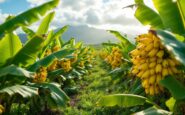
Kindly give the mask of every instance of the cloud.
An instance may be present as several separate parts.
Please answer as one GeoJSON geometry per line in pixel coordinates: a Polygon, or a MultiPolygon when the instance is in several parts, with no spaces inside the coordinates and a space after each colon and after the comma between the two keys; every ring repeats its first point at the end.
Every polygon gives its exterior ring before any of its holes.
{"type": "Polygon", "coordinates": [[[0,4],[1,3],[5,2],[5,0],[0,0],[0,4]]]}
{"type": "MultiPolygon", "coordinates": [[[[56,15],[52,23],[52,28],[56,28],[60,27],[64,25],[76,25],[74,26],[83,25],[87,25],[91,27],[99,28],[104,29],[111,29],[109,28],[115,29],[119,31],[123,31],[135,34],[142,32],[146,29],[141,27],[144,27],[135,19],[134,14],[134,10],[129,8],[125,9],[121,9],[124,7],[128,5],[134,4],[134,0],[79,0],[61,0],[60,4],[56,9],[56,15]]],[[[31,7],[39,5],[50,0],[27,0],[27,2],[29,2],[31,7]]],[[[149,6],[153,8],[153,5],[151,5],[151,0],[145,0],[145,1],[149,6]]]]}
{"type": "Polygon", "coordinates": [[[1,16],[0,20],[0,24],[3,23],[8,16],[10,14],[2,13],[2,10],[0,8],[0,18],[1,16]]]}

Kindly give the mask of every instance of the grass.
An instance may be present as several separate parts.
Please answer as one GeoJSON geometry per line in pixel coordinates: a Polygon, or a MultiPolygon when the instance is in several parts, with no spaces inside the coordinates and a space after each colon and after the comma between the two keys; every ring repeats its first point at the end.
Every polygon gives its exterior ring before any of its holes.
{"type": "Polygon", "coordinates": [[[67,115],[108,115],[117,114],[117,115],[126,113],[125,112],[125,109],[118,107],[110,107],[106,108],[97,106],[97,101],[103,96],[109,94],[113,94],[117,93],[124,92],[124,89],[121,84],[122,79],[112,80],[111,76],[108,75],[108,71],[105,71],[107,70],[102,68],[104,68],[99,58],[96,62],[98,63],[91,69],[91,74],[89,75],[84,76],[84,80],[80,81],[79,84],[77,83],[79,85],[80,89],[76,95],[72,95],[71,97],[71,101],[68,107],[67,107],[63,109],[63,113],[67,115]]]}

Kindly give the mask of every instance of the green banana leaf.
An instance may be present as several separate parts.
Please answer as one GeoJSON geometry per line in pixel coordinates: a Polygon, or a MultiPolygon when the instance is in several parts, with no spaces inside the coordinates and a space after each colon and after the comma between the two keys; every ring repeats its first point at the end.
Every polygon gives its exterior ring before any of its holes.
{"type": "Polygon", "coordinates": [[[130,94],[112,94],[114,95],[110,95],[102,97],[97,103],[97,105],[102,106],[115,106],[117,105],[123,107],[131,107],[139,105],[144,105],[142,104],[146,103],[147,100],[148,99],[142,96],[130,94]]]}
{"type": "Polygon", "coordinates": [[[20,26],[27,26],[39,20],[41,16],[45,15],[48,11],[54,8],[58,5],[60,0],[53,0],[49,2],[39,6],[31,9],[18,15],[18,16],[12,18],[8,20],[2,24],[0,26],[0,35],[1,35],[5,32],[10,32],[16,29],[20,26]]]}
{"type": "Polygon", "coordinates": [[[6,34],[5,35],[0,41],[0,67],[4,65],[7,61],[8,59],[12,57],[22,48],[22,44],[18,36],[11,32],[6,34]]]}
{"type": "Polygon", "coordinates": [[[130,42],[127,37],[121,35],[118,31],[108,30],[108,32],[109,32],[115,36],[119,41],[120,39],[123,49],[122,47],[124,57],[127,59],[129,59],[129,55],[128,54],[131,50],[135,49],[135,45],[130,42]]]}
{"type": "Polygon", "coordinates": [[[44,88],[44,90],[49,90],[49,94],[45,94],[47,97],[47,101],[49,102],[48,104],[55,107],[58,106],[56,107],[61,107],[66,105],[69,100],[69,98],[65,93],[62,89],[61,91],[60,85],[55,83],[30,83],[29,85],[33,87],[40,88],[44,88]]]}
{"type": "Polygon", "coordinates": [[[22,30],[27,34],[28,41],[34,37],[35,33],[34,31],[24,26],[23,28],[22,26],[22,30]]]}
{"type": "Polygon", "coordinates": [[[184,26],[185,29],[185,6],[184,8],[185,4],[185,1],[183,0],[177,0],[178,9],[179,9],[181,16],[184,26]]]}
{"type": "Polygon", "coordinates": [[[35,73],[26,70],[22,68],[18,67],[14,65],[10,65],[8,66],[7,66],[3,68],[0,69],[0,78],[4,76],[10,75],[17,76],[24,76],[28,78],[33,78],[34,74],[35,73]]]}
{"type": "Polygon", "coordinates": [[[66,56],[71,54],[75,51],[72,49],[64,49],[59,51],[58,51],[51,54],[36,62],[27,69],[30,71],[36,71],[39,67],[43,66],[46,67],[52,63],[54,61],[52,60],[59,59],[66,57],[66,56]]]}
{"type": "Polygon", "coordinates": [[[44,18],[39,27],[36,33],[38,35],[48,34],[47,33],[48,29],[51,22],[54,17],[55,13],[56,12],[52,12],[50,13],[44,18]]]}
{"type": "Polygon", "coordinates": [[[17,53],[11,60],[10,63],[7,64],[13,64],[26,67],[29,65],[33,64],[36,60],[38,54],[42,49],[44,45],[44,38],[43,38],[39,36],[36,36],[30,40],[27,44],[25,44],[23,48],[18,52],[17,53]]]}
{"type": "Polygon", "coordinates": [[[171,112],[172,110],[173,112],[174,108],[176,101],[172,96],[171,98],[166,101],[165,103],[167,107],[168,107],[171,112]]]}
{"type": "Polygon", "coordinates": [[[3,94],[7,93],[8,95],[12,96],[16,94],[18,94],[22,96],[23,98],[27,98],[31,97],[35,95],[38,95],[38,88],[24,85],[13,85],[15,86],[10,86],[0,90],[0,95],[3,94]]]}
{"type": "Polygon", "coordinates": [[[172,115],[172,113],[168,111],[162,109],[158,109],[154,107],[151,107],[145,110],[143,110],[139,112],[132,114],[133,115],[172,115]]]}
{"type": "Polygon", "coordinates": [[[185,52],[184,54],[185,48],[185,44],[177,40],[172,33],[166,31],[158,30],[157,29],[157,34],[166,48],[171,52],[174,54],[175,58],[181,62],[181,63],[185,65],[185,52]]]}
{"type": "Polygon", "coordinates": [[[175,2],[172,0],[165,0],[165,2],[162,0],[153,0],[154,5],[157,10],[158,11],[164,25],[166,29],[167,29],[175,33],[180,34],[180,35],[185,33],[185,28],[184,28],[180,13],[179,8],[178,10],[177,2],[175,2]]]}
{"type": "Polygon", "coordinates": [[[174,98],[174,99],[178,100],[182,100],[185,99],[185,87],[180,83],[173,77],[171,76],[167,76],[165,79],[160,81],[160,84],[167,88],[170,92],[174,98]]]}
{"type": "Polygon", "coordinates": [[[44,43],[44,47],[41,53],[40,58],[43,58],[46,50],[52,42],[56,39],[60,39],[60,35],[61,37],[62,35],[66,30],[67,32],[68,26],[65,26],[61,28],[56,32],[54,34],[53,30],[49,32],[49,33],[44,43]]]}
{"type": "Polygon", "coordinates": [[[153,10],[144,4],[143,0],[138,1],[140,2],[136,2],[137,4],[137,8],[135,12],[135,17],[144,25],[149,25],[154,29],[160,29],[164,28],[163,23],[160,16],[153,10]]]}

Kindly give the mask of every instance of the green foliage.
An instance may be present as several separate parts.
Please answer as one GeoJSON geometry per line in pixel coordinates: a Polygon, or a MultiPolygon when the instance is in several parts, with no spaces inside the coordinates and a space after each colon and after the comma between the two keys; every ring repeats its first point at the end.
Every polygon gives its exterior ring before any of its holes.
{"type": "Polygon", "coordinates": [[[7,66],[3,68],[0,69],[0,78],[4,76],[10,75],[17,76],[23,76],[29,78],[33,78],[34,73],[32,72],[30,72],[22,68],[18,67],[14,65],[10,65],[8,66],[7,66]]]}
{"type": "Polygon", "coordinates": [[[185,5],[185,1],[183,0],[178,0],[177,3],[181,16],[184,26],[185,28],[185,8],[183,6],[185,5]]]}
{"type": "Polygon", "coordinates": [[[129,57],[128,53],[135,48],[135,45],[130,42],[127,37],[121,35],[118,31],[109,30],[107,31],[114,35],[117,39],[121,41],[121,44],[123,52],[124,57],[128,59],[129,57]]]}
{"type": "Polygon", "coordinates": [[[160,16],[153,10],[147,6],[143,3],[143,0],[142,1],[142,3],[138,2],[140,3],[137,3],[137,9],[135,13],[135,17],[144,25],[150,25],[153,27],[151,28],[158,29],[164,28],[163,23],[160,16]]]}
{"type": "Polygon", "coordinates": [[[184,26],[183,25],[182,19],[181,18],[180,13],[178,9],[177,2],[175,2],[172,0],[167,0],[164,2],[163,2],[160,0],[153,0],[154,5],[157,10],[158,11],[164,25],[166,29],[178,34],[184,34],[185,30],[184,26]],[[164,9],[168,9],[169,10],[164,10],[164,9]]]}
{"type": "Polygon", "coordinates": [[[173,109],[176,102],[176,101],[172,96],[170,99],[165,102],[167,103],[165,103],[167,107],[168,107],[170,111],[171,111],[175,110],[173,109]]]}
{"type": "Polygon", "coordinates": [[[168,89],[172,95],[176,100],[181,100],[185,99],[185,87],[177,81],[174,77],[169,76],[167,77],[163,80],[160,81],[161,85],[162,85],[168,89]]]}
{"type": "Polygon", "coordinates": [[[177,40],[172,34],[173,33],[166,32],[161,30],[157,30],[157,34],[166,48],[175,55],[175,58],[181,62],[181,63],[185,65],[185,53],[184,55],[185,48],[185,44],[177,40]]]}
{"type": "MultiPolygon", "coordinates": [[[[30,83],[32,84],[28,84],[33,87],[41,88],[40,90],[44,89],[46,92],[44,93],[44,97],[45,96],[47,97],[47,101],[50,103],[48,104],[54,107],[61,107],[65,105],[66,105],[67,101],[68,103],[69,97],[65,94],[66,93],[62,91],[59,84],[53,83],[30,83]]],[[[41,90],[40,92],[42,92],[41,90]]]]}
{"type": "Polygon", "coordinates": [[[0,90],[0,94],[5,94],[6,93],[10,96],[12,96],[16,94],[18,94],[22,96],[24,98],[32,97],[33,96],[38,95],[38,89],[34,87],[27,86],[23,85],[12,85],[14,86],[7,87],[3,89],[0,90]]]}
{"type": "Polygon", "coordinates": [[[164,2],[161,0],[153,0],[154,5],[156,8],[157,12],[156,12],[144,4],[143,0],[139,0],[139,1],[136,0],[137,8],[135,13],[135,17],[144,25],[150,25],[152,29],[166,29],[174,33],[184,35],[185,31],[185,27],[183,25],[184,19],[184,15],[183,10],[181,6],[182,1],[175,2],[172,0],[168,0],[164,2]],[[163,10],[165,9],[170,9],[168,10],[163,10]],[[180,5],[177,5],[178,4],[180,5]]]}
{"type": "Polygon", "coordinates": [[[47,33],[50,23],[54,17],[55,13],[56,12],[52,12],[50,13],[44,18],[39,27],[36,33],[38,35],[42,35],[46,33],[47,33]]]}
{"type": "Polygon", "coordinates": [[[7,61],[8,59],[12,57],[22,48],[22,44],[18,36],[11,32],[6,34],[5,35],[0,41],[0,55],[1,53],[0,60],[0,67],[4,65],[7,61]]]}
{"type": "Polygon", "coordinates": [[[36,71],[39,67],[44,66],[42,67],[46,67],[51,64],[54,60],[59,59],[59,60],[74,52],[74,50],[72,49],[65,49],[61,50],[57,52],[55,52],[51,54],[36,62],[27,69],[31,71],[36,71]]]}
{"type": "Polygon", "coordinates": [[[111,95],[105,96],[100,99],[98,103],[98,105],[103,106],[113,106],[117,105],[123,107],[132,107],[138,105],[144,105],[142,104],[146,103],[147,98],[146,98],[142,96],[130,94],[115,94],[111,95]]]}
{"type": "Polygon", "coordinates": [[[8,62],[16,65],[23,66],[25,67],[30,65],[34,63],[36,60],[38,54],[42,49],[44,45],[44,38],[43,38],[39,36],[34,36],[36,37],[32,38],[29,42],[24,45],[22,49],[21,48],[19,52],[17,52],[17,54],[10,60],[12,61],[8,62]]]}
{"type": "Polygon", "coordinates": [[[164,110],[155,108],[156,107],[153,107],[149,108],[145,110],[132,114],[135,115],[141,115],[139,114],[146,115],[171,115],[173,114],[169,112],[164,110]]]}
{"type": "Polygon", "coordinates": [[[18,15],[18,16],[12,18],[8,20],[4,23],[0,25],[0,35],[4,33],[5,32],[10,32],[14,30],[20,26],[27,26],[39,20],[41,16],[42,16],[48,12],[50,10],[54,8],[59,4],[59,0],[53,0],[49,2],[39,6],[31,9],[18,15]]]}

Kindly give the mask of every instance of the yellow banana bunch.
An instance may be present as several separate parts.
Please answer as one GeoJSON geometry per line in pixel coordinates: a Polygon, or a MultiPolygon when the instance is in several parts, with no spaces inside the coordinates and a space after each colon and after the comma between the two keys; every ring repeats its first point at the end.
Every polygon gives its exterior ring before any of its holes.
{"type": "MultiPolygon", "coordinates": [[[[121,50],[117,47],[113,47],[112,50],[111,54],[107,56],[107,58],[105,60],[107,63],[111,65],[112,69],[116,69],[115,68],[120,66],[122,62],[122,54],[121,50]]],[[[135,54],[130,54],[133,55],[135,54]]]]}
{"type": "Polygon", "coordinates": [[[71,65],[71,61],[69,59],[66,59],[59,61],[59,64],[61,68],[64,68],[62,69],[66,72],[68,72],[72,69],[71,65]]]}
{"type": "Polygon", "coordinates": [[[40,83],[45,82],[45,81],[47,77],[47,68],[43,67],[40,67],[36,74],[35,75],[33,81],[35,82],[39,82],[40,83]]]}
{"type": "Polygon", "coordinates": [[[56,52],[60,50],[62,48],[58,45],[56,45],[52,48],[52,52],[56,52]]]}
{"type": "Polygon", "coordinates": [[[1,114],[5,111],[4,107],[0,104],[0,114],[1,114]]]}
{"type": "Polygon", "coordinates": [[[52,71],[57,69],[58,67],[58,60],[54,60],[52,64],[47,68],[48,71],[52,71]]]}
{"type": "Polygon", "coordinates": [[[177,74],[180,72],[179,71],[176,67],[180,64],[165,48],[160,42],[160,39],[155,35],[153,31],[149,31],[149,33],[140,35],[136,38],[136,42],[138,42],[136,49],[130,52],[131,57],[132,57],[131,61],[133,62],[133,66],[131,72],[133,74],[142,79],[142,85],[145,89],[146,94],[154,95],[159,93],[163,91],[163,86],[162,88],[159,84],[160,80],[165,79],[163,78],[167,75],[172,75],[177,74]]]}
{"type": "Polygon", "coordinates": [[[44,57],[45,57],[51,54],[52,53],[51,49],[47,49],[45,52],[44,57]]]}

